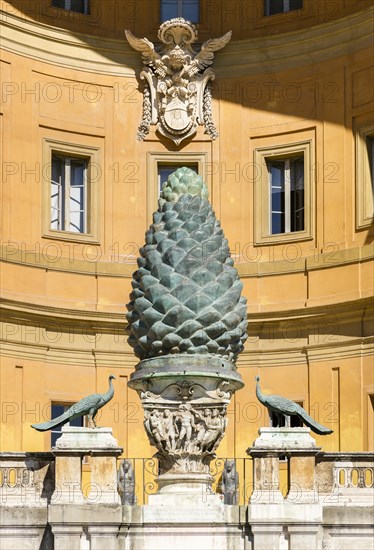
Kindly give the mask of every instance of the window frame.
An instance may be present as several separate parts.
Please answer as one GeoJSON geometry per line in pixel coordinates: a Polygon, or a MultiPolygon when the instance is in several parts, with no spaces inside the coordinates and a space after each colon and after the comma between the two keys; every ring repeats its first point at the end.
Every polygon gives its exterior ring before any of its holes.
{"type": "MultiPolygon", "coordinates": [[[[61,194],[59,208],[54,209],[61,212],[61,214],[57,216],[57,222],[65,227],[61,229],[51,228],[52,230],[65,231],[71,231],[66,229],[66,226],[72,226],[72,221],[70,204],[71,200],[71,188],[76,186],[72,186],[72,163],[75,161],[81,161],[83,165],[83,176],[82,180],[83,194],[83,205],[79,204],[82,208],[78,211],[83,213],[83,231],[72,231],[73,232],[79,234],[87,234],[89,225],[88,224],[89,194],[87,176],[89,162],[89,158],[73,156],[61,155],[57,152],[52,152],[52,169],[53,167],[54,158],[58,160],[62,163],[63,179],[64,183],[54,181],[52,176],[51,181],[51,185],[55,184],[60,188],[58,192],[61,194]]],[[[52,217],[52,190],[51,193],[51,226],[54,221],[52,217]]]]}
{"type": "Polygon", "coordinates": [[[147,223],[149,226],[152,222],[152,218],[153,214],[158,207],[159,190],[158,171],[159,165],[176,165],[179,167],[186,166],[197,165],[198,169],[198,174],[202,176],[205,182],[205,176],[204,171],[207,161],[207,153],[183,152],[184,153],[175,152],[169,153],[147,152],[147,223]]]}
{"type": "MultiPolygon", "coordinates": [[[[177,9],[177,13],[174,17],[184,17],[183,14],[183,1],[185,0],[175,0],[176,2],[177,9]]],[[[200,22],[201,16],[201,4],[200,0],[197,0],[198,10],[198,16],[197,20],[190,20],[193,24],[197,24],[200,22]]],[[[170,20],[170,18],[164,19],[162,16],[162,7],[163,1],[161,0],[159,4],[159,11],[160,9],[159,19],[161,24],[168,20],[170,20]]]]}
{"type": "Polygon", "coordinates": [[[71,4],[72,0],[63,0],[64,2],[64,6],[66,7],[54,6],[53,4],[53,0],[51,0],[51,7],[56,9],[60,9],[74,13],[78,13],[79,14],[89,16],[90,14],[90,0],[83,0],[84,6],[84,11],[80,11],[72,10],[71,8],[71,4]]]}
{"type": "Polygon", "coordinates": [[[42,236],[49,238],[60,240],[92,243],[99,244],[99,227],[98,196],[102,171],[101,160],[101,152],[99,147],[69,143],[47,138],[43,138],[43,186],[42,209],[42,236]],[[52,170],[52,155],[71,158],[84,159],[88,162],[86,171],[87,177],[86,191],[87,193],[86,203],[87,207],[86,218],[86,232],[82,233],[66,230],[52,229],[51,224],[51,192],[52,170]],[[94,176],[94,167],[96,167],[96,176],[94,176]]]}
{"type": "Polygon", "coordinates": [[[311,139],[279,146],[272,146],[256,148],[254,154],[254,245],[271,244],[309,240],[313,238],[315,221],[312,215],[314,211],[314,181],[312,181],[312,168],[314,165],[314,160],[313,143],[311,139]],[[302,155],[304,158],[304,229],[300,231],[296,231],[284,233],[271,234],[271,208],[270,204],[271,194],[271,188],[267,161],[286,160],[291,157],[295,158],[302,155]]]}
{"type": "Polygon", "coordinates": [[[370,167],[370,161],[373,165],[373,158],[370,159],[367,143],[367,139],[370,138],[374,141],[374,123],[362,125],[356,127],[355,136],[355,154],[356,152],[355,167],[356,207],[356,229],[368,228],[372,225],[374,218],[374,172],[374,166],[370,167]]]}
{"type": "Polygon", "coordinates": [[[302,0],[302,5],[300,8],[296,8],[290,9],[290,1],[292,0],[282,0],[283,4],[283,10],[278,12],[272,13],[268,13],[270,10],[270,2],[273,0],[264,0],[264,17],[271,17],[277,15],[290,13],[304,9],[304,0],[302,0]]]}

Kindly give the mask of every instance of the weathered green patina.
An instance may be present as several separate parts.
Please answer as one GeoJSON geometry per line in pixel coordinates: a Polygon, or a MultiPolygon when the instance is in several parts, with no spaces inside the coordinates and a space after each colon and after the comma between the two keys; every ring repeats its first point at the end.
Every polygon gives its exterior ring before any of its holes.
{"type": "Polygon", "coordinates": [[[234,365],[246,338],[246,299],[241,296],[242,286],[230,255],[226,238],[208,200],[208,190],[201,177],[189,168],[183,167],[171,174],[163,186],[158,209],[154,214],[153,223],[146,233],[146,244],[140,251],[141,256],[138,260],[139,269],[133,274],[131,301],[128,305],[129,312],[127,318],[131,327],[129,342],[138,357],[142,360],[160,356],[179,354],[218,356],[234,365]]]}
{"type": "Polygon", "coordinates": [[[109,375],[109,387],[107,392],[103,394],[92,394],[82,399],[73,405],[64,413],[58,417],[44,423],[34,424],[31,426],[38,431],[46,431],[80,417],[87,415],[89,424],[96,427],[95,417],[99,409],[109,402],[113,398],[114,390],[112,380],[117,378],[113,375],[109,375]]]}

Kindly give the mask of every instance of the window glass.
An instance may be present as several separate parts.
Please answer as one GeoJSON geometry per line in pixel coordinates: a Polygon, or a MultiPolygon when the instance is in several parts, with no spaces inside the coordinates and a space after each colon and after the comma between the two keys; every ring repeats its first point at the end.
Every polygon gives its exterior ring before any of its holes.
{"type": "Polygon", "coordinates": [[[366,139],[366,144],[368,155],[369,167],[371,183],[371,187],[373,195],[374,197],[374,136],[367,136],[366,139]]]}
{"type": "Polygon", "coordinates": [[[55,7],[66,10],[84,14],[87,15],[89,14],[89,0],[52,0],[52,6],[55,7]]]}
{"type": "Polygon", "coordinates": [[[284,162],[273,162],[270,166],[271,197],[271,234],[282,233],[285,231],[285,188],[284,186],[285,182],[284,177],[285,179],[284,162]]]}
{"type": "Polygon", "coordinates": [[[184,0],[183,3],[182,17],[194,23],[200,22],[199,21],[199,1],[197,0],[184,0]]]}
{"type": "Polygon", "coordinates": [[[176,17],[178,16],[178,4],[177,0],[162,0],[161,3],[161,22],[163,22],[176,17]]]}
{"type": "Polygon", "coordinates": [[[271,235],[299,231],[303,231],[305,224],[304,220],[305,210],[304,187],[304,157],[277,160],[268,160],[267,164],[269,176],[270,194],[270,214],[269,231],[271,235]]]}
{"type": "Polygon", "coordinates": [[[61,229],[61,220],[63,216],[62,211],[62,201],[61,203],[63,180],[63,175],[61,171],[61,163],[60,159],[54,157],[52,161],[51,193],[51,228],[57,230],[61,229]]]}
{"type": "Polygon", "coordinates": [[[291,204],[291,231],[302,231],[304,228],[304,163],[303,159],[296,159],[295,161],[290,163],[291,177],[291,196],[290,200],[291,204]]]}
{"type": "Polygon", "coordinates": [[[72,160],[71,165],[70,202],[69,206],[70,216],[70,231],[76,231],[81,233],[85,232],[85,161],[80,161],[72,160]]]}
{"type": "Polygon", "coordinates": [[[51,183],[50,198],[51,203],[51,221],[50,225],[51,229],[81,233],[85,233],[88,231],[87,224],[88,217],[87,206],[87,196],[88,192],[87,173],[88,160],[65,157],[53,153],[52,158],[51,183]]]}
{"type": "Polygon", "coordinates": [[[265,0],[264,5],[264,12],[265,16],[268,16],[280,13],[286,13],[290,11],[298,10],[303,8],[303,0],[265,0]]]}
{"type": "Polygon", "coordinates": [[[177,17],[182,17],[192,22],[197,23],[199,20],[199,0],[161,0],[160,10],[161,12],[161,22],[177,17]]]}

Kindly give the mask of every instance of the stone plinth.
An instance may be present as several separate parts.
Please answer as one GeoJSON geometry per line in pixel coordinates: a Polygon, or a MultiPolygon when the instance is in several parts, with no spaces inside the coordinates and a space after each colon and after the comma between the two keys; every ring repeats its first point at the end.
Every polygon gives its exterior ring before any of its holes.
{"type": "Polygon", "coordinates": [[[54,451],[55,457],[55,490],[52,496],[52,504],[57,503],[79,504],[83,504],[85,500],[82,493],[81,486],[82,475],[81,468],[82,459],[85,454],[71,451],[59,451],[54,451]]]}
{"type": "Polygon", "coordinates": [[[161,504],[179,507],[182,503],[189,506],[198,505],[196,506],[207,504],[220,506],[222,502],[220,495],[214,493],[211,488],[214,479],[208,474],[178,473],[180,474],[163,474],[157,478],[158,486],[158,492],[149,496],[148,501],[149,505],[156,505],[161,504]]]}
{"type": "Polygon", "coordinates": [[[118,546],[118,540],[122,517],[122,507],[116,504],[97,503],[99,504],[85,504],[81,505],[57,504],[49,507],[48,512],[48,521],[51,526],[54,537],[54,546],[55,550],[80,550],[88,548],[92,550],[118,550],[127,549],[126,545],[118,546]]]}
{"type": "Polygon", "coordinates": [[[120,504],[120,498],[117,491],[117,477],[116,460],[123,450],[119,448],[117,442],[113,436],[111,428],[90,428],[63,426],[62,435],[56,442],[56,447],[51,450],[56,458],[56,488],[52,498],[52,503],[60,503],[81,504],[86,503],[81,490],[82,466],[82,458],[87,455],[91,456],[91,488],[87,502],[95,503],[120,504]]]}
{"type": "Polygon", "coordinates": [[[254,486],[255,490],[250,499],[248,511],[248,520],[251,525],[254,541],[254,547],[259,550],[267,550],[271,548],[280,548],[285,525],[288,525],[289,548],[300,550],[306,550],[310,548],[318,548],[318,538],[322,521],[322,508],[315,491],[315,457],[321,448],[316,446],[315,440],[311,437],[309,428],[290,428],[260,428],[258,437],[251,448],[246,451],[253,457],[254,479],[254,486]],[[279,489],[279,459],[286,456],[289,461],[289,492],[285,500],[279,489]]]}
{"type": "Polygon", "coordinates": [[[251,502],[263,503],[282,502],[283,498],[279,489],[279,457],[287,457],[289,461],[289,491],[286,499],[291,502],[315,502],[317,497],[315,491],[315,458],[320,449],[316,444],[315,440],[311,437],[309,428],[286,428],[260,428],[258,437],[251,448],[246,451],[252,456],[254,463],[254,485],[255,491],[251,498],[251,502]]]}
{"type": "Polygon", "coordinates": [[[112,433],[112,428],[106,427],[91,428],[67,426],[66,425],[62,427],[62,436],[57,439],[55,449],[62,449],[90,451],[92,450],[113,449],[118,450],[118,444],[112,433]]]}
{"type": "Polygon", "coordinates": [[[259,428],[259,437],[254,441],[252,449],[269,449],[280,452],[282,454],[286,451],[302,449],[317,449],[315,440],[310,435],[310,428],[296,427],[292,428],[288,427],[279,428],[265,427],[259,428]]]}
{"type": "Polygon", "coordinates": [[[245,519],[245,511],[241,518],[239,506],[216,505],[201,504],[197,505],[190,505],[186,502],[181,500],[178,505],[161,505],[124,507],[123,524],[128,525],[127,544],[121,548],[132,548],[138,550],[190,550],[194,549],[219,550],[245,550],[242,523],[245,519]]]}
{"type": "Polygon", "coordinates": [[[279,456],[268,451],[261,452],[252,454],[253,462],[253,476],[254,490],[250,498],[250,503],[261,503],[268,504],[272,503],[283,502],[283,498],[279,484],[279,456]]]}
{"type": "Polygon", "coordinates": [[[220,504],[220,498],[212,492],[212,478],[209,464],[216,457],[215,452],[224,436],[227,424],[227,410],[232,394],[244,385],[233,364],[223,358],[194,355],[177,355],[161,357],[145,360],[138,364],[130,379],[129,386],[138,391],[145,413],[144,425],[150,442],[158,451],[155,457],[159,460],[158,493],[150,498],[149,504],[178,504],[187,498],[189,503],[201,504],[208,501],[220,504]]]}

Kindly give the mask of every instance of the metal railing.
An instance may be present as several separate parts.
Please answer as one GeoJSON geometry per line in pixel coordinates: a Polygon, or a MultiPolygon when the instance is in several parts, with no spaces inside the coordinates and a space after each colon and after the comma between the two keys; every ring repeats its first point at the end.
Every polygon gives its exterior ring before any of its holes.
{"type": "MultiPolygon", "coordinates": [[[[126,458],[131,462],[135,476],[135,493],[137,504],[147,504],[149,495],[156,493],[157,487],[156,479],[158,475],[158,460],[154,458],[126,458]]],[[[252,470],[252,458],[235,458],[237,472],[239,477],[238,500],[238,504],[243,504],[248,503],[249,498],[253,491],[252,470]]],[[[216,458],[211,462],[210,469],[210,473],[214,479],[213,484],[213,490],[218,493],[221,493],[222,472],[223,474],[226,458],[216,458]]]]}

